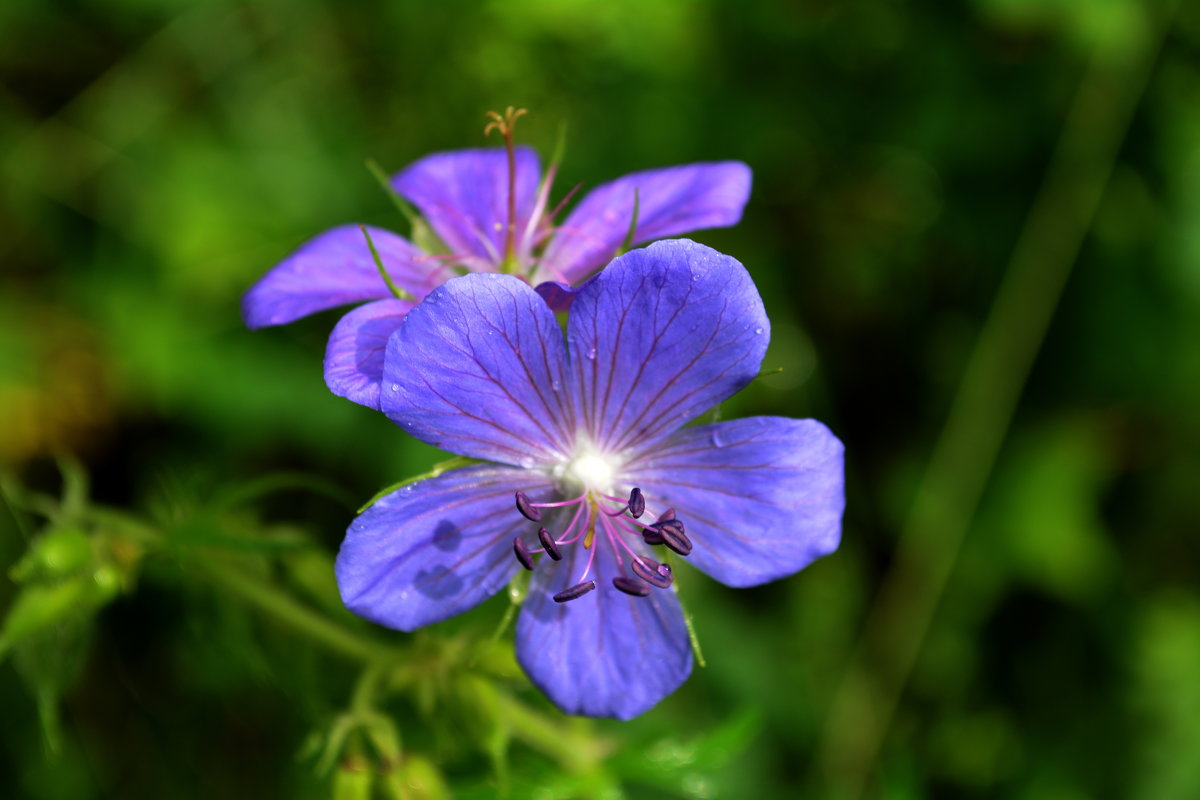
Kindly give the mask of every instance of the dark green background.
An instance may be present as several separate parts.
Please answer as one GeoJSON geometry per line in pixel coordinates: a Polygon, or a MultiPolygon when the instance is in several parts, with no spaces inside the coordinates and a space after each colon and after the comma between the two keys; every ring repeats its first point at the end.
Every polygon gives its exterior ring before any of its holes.
{"type": "MultiPolygon", "coordinates": [[[[41,531],[76,524],[97,544],[90,565],[117,568],[123,590],[108,603],[81,604],[25,645],[43,650],[0,664],[0,797],[60,798],[359,797],[353,784],[402,774],[408,797],[516,797],[829,797],[1198,798],[1200,776],[1200,6],[1127,0],[809,1],[787,3],[584,0],[487,2],[109,2],[0,5],[0,450],[7,508],[0,510],[0,567],[14,565],[41,531]],[[431,151],[481,146],[485,111],[513,104],[530,108],[518,136],[548,155],[564,122],[569,143],[555,195],[639,169],[701,160],[742,159],[754,169],[754,189],[741,226],[696,236],[743,261],[758,282],[775,330],[765,366],[785,369],[756,383],[721,412],[819,417],[847,444],[848,500],[842,550],[795,577],[754,590],[732,591],[690,572],[681,581],[709,662],[678,692],[636,722],[565,722],[513,669],[507,638],[487,652],[490,666],[446,654],[487,641],[504,610],[505,600],[411,638],[339,616],[327,566],[358,501],[442,458],[369,411],[328,394],[319,364],[336,312],[253,334],[240,326],[240,293],[302,240],[344,221],[404,227],[362,163],[369,156],[393,171],[431,151]],[[357,635],[400,647],[416,677],[379,701],[403,739],[401,759],[385,763],[361,740],[325,771],[304,749],[347,708],[360,667],[218,576],[228,566],[357,635]],[[33,495],[62,493],[54,458],[70,453],[86,467],[93,501],[61,514],[33,495]],[[61,706],[62,734],[49,757],[35,710],[38,691],[61,706]],[[130,522],[104,521],[114,508],[154,529],[157,545],[129,545],[130,522]],[[495,708],[497,691],[536,716],[526,724],[495,708]],[[261,479],[289,472],[269,494],[261,479]]],[[[0,608],[31,586],[1,580],[0,608]]]]}

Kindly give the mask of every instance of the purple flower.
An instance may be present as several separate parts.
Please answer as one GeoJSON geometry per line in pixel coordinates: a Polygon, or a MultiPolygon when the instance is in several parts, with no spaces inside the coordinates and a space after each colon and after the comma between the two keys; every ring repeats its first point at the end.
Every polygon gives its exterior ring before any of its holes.
{"type": "Polygon", "coordinates": [[[380,275],[360,226],[348,225],[332,229],[308,242],[265,275],[243,298],[243,316],[250,329],[287,323],[317,311],[355,302],[371,301],[342,317],[329,339],[325,361],[326,383],[335,394],[378,409],[384,347],[406,312],[429,292],[460,272],[510,272],[534,284],[545,283],[549,300],[565,305],[572,295],[560,286],[576,284],[611,260],[627,237],[637,196],[637,223],[632,242],[639,243],[701,229],[737,224],[750,192],[750,168],[739,162],[701,163],[633,173],[591,190],[560,224],[555,225],[547,204],[555,167],[541,180],[538,159],[533,149],[512,146],[509,127],[507,149],[464,150],[429,155],[393,177],[391,187],[418,208],[438,240],[427,253],[397,234],[379,228],[368,229],[391,281],[410,297],[398,298],[380,275]]]}
{"type": "Polygon", "coordinates": [[[628,252],[577,291],[564,336],[554,313],[531,287],[510,275],[468,275],[445,283],[408,314],[388,342],[381,409],[407,432],[446,451],[486,461],[408,485],[383,497],[352,522],[335,566],[343,600],[353,612],[381,624],[407,631],[462,613],[503,588],[520,568],[533,568],[531,587],[516,626],[517,657],[532,681],[567,713],[630,718],[649,709],[683,682],[693,667],[689,639],[666,557],[669,549],[728,586],[751,586],[791,574],[837,547],[843,503],[842,445],[819,421],[766,417],[681,427],[748,384],[757,374],[770,336],[762,302],[746,271],[736,260],[688,240],[671,240],[628,252]]]}

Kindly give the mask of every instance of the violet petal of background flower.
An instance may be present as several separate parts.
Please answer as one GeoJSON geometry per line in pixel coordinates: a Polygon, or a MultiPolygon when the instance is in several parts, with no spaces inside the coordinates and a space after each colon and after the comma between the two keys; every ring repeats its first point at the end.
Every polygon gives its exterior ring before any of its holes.
{"type": "Polygon", "coordinates": [[[789,575],[837,548],[844,505],[843,445],[821,422],[774,417],[757,417],[684,428],[632,460],[623,477],[656,501],[656,508],[674,507],[695,547],[687,560],[726,585],[741,587],[755,585],[789,575]]]}
{"type": "Polygon", "coordinates": [[[383,497],[352,522],[338,554],[335,570],[344,604],[357,615],[392,628],[408,631],[463,613],[502,589],[519,567],[512,550],[512,538],[528,529],[529,523],[513,510],[513,495],[518,488],[543,498],[553,490],[547,480],[525,470],[494,465],[479,465],[460,469],[403,487],[383,497]]]}
{"type": "Polygon", "coordinates": [[[415,304],[411,301],[390,298],[369,303],[351,311],[341,318],[329,337],[324,364],[325,378],[328,387],[335,394],[378,410],[380,406],[380,384],[383,375],[384,359],[388,338],[400,325],[405,315],[415,304]]]}
{"type": "Polygon", "coordinates": [[[537,280],[555,279],[574,283],[610,261],[626,238],[633,210],[634,188],[638,189],[638,221],[633,240],[635,244],[703,229],[735,225],[740,219],[751,189],[751,169],[742,162],[727,162],[690,164],[633,173],[596,187],[585,196],[560,225],[544,253],[543,260],[552,267],[538,274],[537,280]]]}
{"type": "Polygon", "coordinates": [[[632,597],[616,589],[610,581],[619,575],[612,548],[606,545],[596,547],[596,561],[588,578],[595,578],[598,589],[579,599],[560,604],[553,601],[552,595],[578,582],[591,551],[575,546],[565,550],[564,561],[539,565],[517,621],[516,636],[517,659],[533,683],[566,713],[628,719],[645,712],[681,685],[692,669],[692,654],[680,604],[673,590],[653,590],[647,597],[632,597]]]}
{"type": "MultiPolygon", "coordinates": [[[[508,222],[508,170],[507,155],[504,149],[469,149],[434,154],[421,159],[393,177],[391,187],[418,207],[428,223],[455,255],[472,255],[496,265],[503,256],[506,226],[508,222]]],[[[537,153],[529,147],[516,147],[515,152],[516,174],[516,233],[518,238],[532,211],[540,178],[540,168],[537,153]]]]}
{"type": "Polygon", "coordinates": [[[579,287],[574,287],[558,281],[547,281],[536,285],[535,290],[552,310],[556,312],[569,311],[579,287]]]}
{"type": "Polygon", "coordinates": [[[758,292],[745,269],[734,259],[690,240],[666,240],[629,252],[615,260],[575,296],[568,323],[571,376],[578,414],[597,445],[612,453],[669,433],[744,387],[757,375],[769,338],[769,324],[758,292]]]}
{"type": "Polygon", "coordinates": [[[414,437],[452,453],[525,466],[557,459],[574,441],[570,402],[563,402],[565,349],[561,329],[552,311],[526,283],[512,276],[491,273],[466,275],[446,282],[410,312],[387,345],[380,409],[414,437]]]}
{"type": "MultiPolygon", "coordinates": [[[[362,231],[355,225],[345,225],[330,230],[307,242],[258,281],[243,297],[243,315],[246,325],[252,329],[287,323],[316,312],[354,302],[391,297],[391,292],[379,274],[362,231]]],[[[405,239],[385,229],[367,227],[372,239],[390,276],[396,284],[419,299],[433,286],[446,280],[452,274],[440,265],[425,258],[405,239]]]]}

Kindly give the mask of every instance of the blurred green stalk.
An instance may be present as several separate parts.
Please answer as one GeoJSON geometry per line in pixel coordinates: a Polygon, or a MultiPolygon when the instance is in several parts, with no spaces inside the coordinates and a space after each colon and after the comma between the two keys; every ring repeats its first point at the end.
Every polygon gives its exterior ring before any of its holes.
{"type": "Polygon", "coordinates": [[[826,788],[815,796],[843,798],[861,797],[878,759],[889,727],[932,622],[1050,322],[1101,199],[1173,15],[1173,2],[1157,18],[1149,11],[1144,41],[1121,52],[1095,52],[1084,74],[1047,171],[972,354],[900,536],[893,564],[881,585],[844,678],[831,703],[818,754],[819,782],[826,788]]]}

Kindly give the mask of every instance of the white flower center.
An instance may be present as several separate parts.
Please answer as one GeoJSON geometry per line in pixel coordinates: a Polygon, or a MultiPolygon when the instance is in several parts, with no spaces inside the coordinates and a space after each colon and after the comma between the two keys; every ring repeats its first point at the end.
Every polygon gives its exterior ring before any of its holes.
{"type": "Polygon", "coordinates": [[[574,458],[566,466],[566,478],[572,482],[577,484],[586,490],[611,493],[616,472],[616,466],[610,458],[594,453],[585,453],[574,458]]]}

